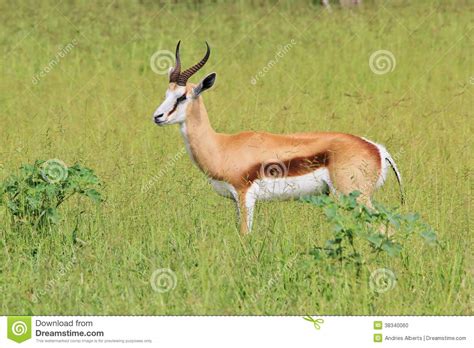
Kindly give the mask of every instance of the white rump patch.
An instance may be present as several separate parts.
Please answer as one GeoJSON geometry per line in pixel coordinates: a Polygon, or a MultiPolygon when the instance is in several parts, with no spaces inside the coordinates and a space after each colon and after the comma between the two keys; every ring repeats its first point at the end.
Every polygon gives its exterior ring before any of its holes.
{"type": "Polygon", "coordinates": [[[373,145],[378,149],[381,161],[381,172],[378,179],[376,183],[376,188],[378,188],[382,186],[386,180],[388,168],[391,166],[387,160],[387,159],[391,160],[393,164],[395,162],[394,161],[391,156],[387,150],[383,145],[379,144],[378,144],[367,139],[362,137],[363,140],[373,145]]]}

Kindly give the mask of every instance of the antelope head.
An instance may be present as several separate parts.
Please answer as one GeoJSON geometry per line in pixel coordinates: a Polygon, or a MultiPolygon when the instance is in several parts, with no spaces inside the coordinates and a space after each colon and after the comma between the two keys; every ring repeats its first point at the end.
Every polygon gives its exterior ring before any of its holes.
{"type": "Polygon", "coordinates": [[[165,99],[159,106],[154,113],[153,118],[155,123],[160,126],[179,123],[180,124],[186,120],[187,113],[192,103],[196,101],[202,92],[212,87],[215,81],[216,74],[212,73],[208,75],[198,84],[188,83],[188,79],[205,65],[210,55],[210,48],[206,41],[207,50],[205,55],[201,61],[183,72],[181,72],[180,51],[180,42],[178,42],[176,49],[175,57],[176,61],[175,66],[169,69],[169,85],[165,95],[165,99]]]}

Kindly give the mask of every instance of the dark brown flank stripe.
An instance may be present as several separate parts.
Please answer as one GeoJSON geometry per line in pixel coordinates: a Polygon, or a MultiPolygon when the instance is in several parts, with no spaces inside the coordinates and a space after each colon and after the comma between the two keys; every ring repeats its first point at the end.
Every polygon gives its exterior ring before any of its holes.
{"type": "Polygon", "coordinates": [[[322,152],[314,155],[303,157],[297,157],[290,160],[282,161],[277,161],[277,160],[253,165],[248,171],[244,179],[247,183],[251,183],[257,179],[270,178],[292,177],[304,175],[323,167],[327,167],[330,159],[329,152],[322,152]],[[270,170],[272,167],[280,169],[273,176],[270,170]]]}

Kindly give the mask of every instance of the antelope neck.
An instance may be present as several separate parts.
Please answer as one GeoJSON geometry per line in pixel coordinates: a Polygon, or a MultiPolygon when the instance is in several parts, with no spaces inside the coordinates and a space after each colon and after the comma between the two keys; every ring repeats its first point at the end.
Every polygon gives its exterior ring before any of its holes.
{"type": "Polygon", "coordinates": [[[188,152],[191,158],[198,166],[205,173],[213,178],[219,177],[217,165],[221,156],[220,145],[218,141],[218,135],[211,126],[206,109],[203,103],[201,95],[194,102],[190,103],[187,112],[186,120],[181,125],[181,132],[188,152]]]}

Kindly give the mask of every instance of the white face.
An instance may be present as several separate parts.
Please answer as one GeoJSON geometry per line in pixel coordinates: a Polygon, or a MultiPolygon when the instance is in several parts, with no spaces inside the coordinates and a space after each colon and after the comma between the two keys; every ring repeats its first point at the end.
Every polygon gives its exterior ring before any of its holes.
{"type": "Polygon", "coordinates": [[[186,110],[187,106],[190,101],[190,96],[185,96],[186,88],[183,86],[177,86],[174,90],[168,89],[166,92],[165,99],[162,104],[158,107],[153,116],[154,122],[160,126],[179,123],[183,123],[186,118],[186,110]]]}

